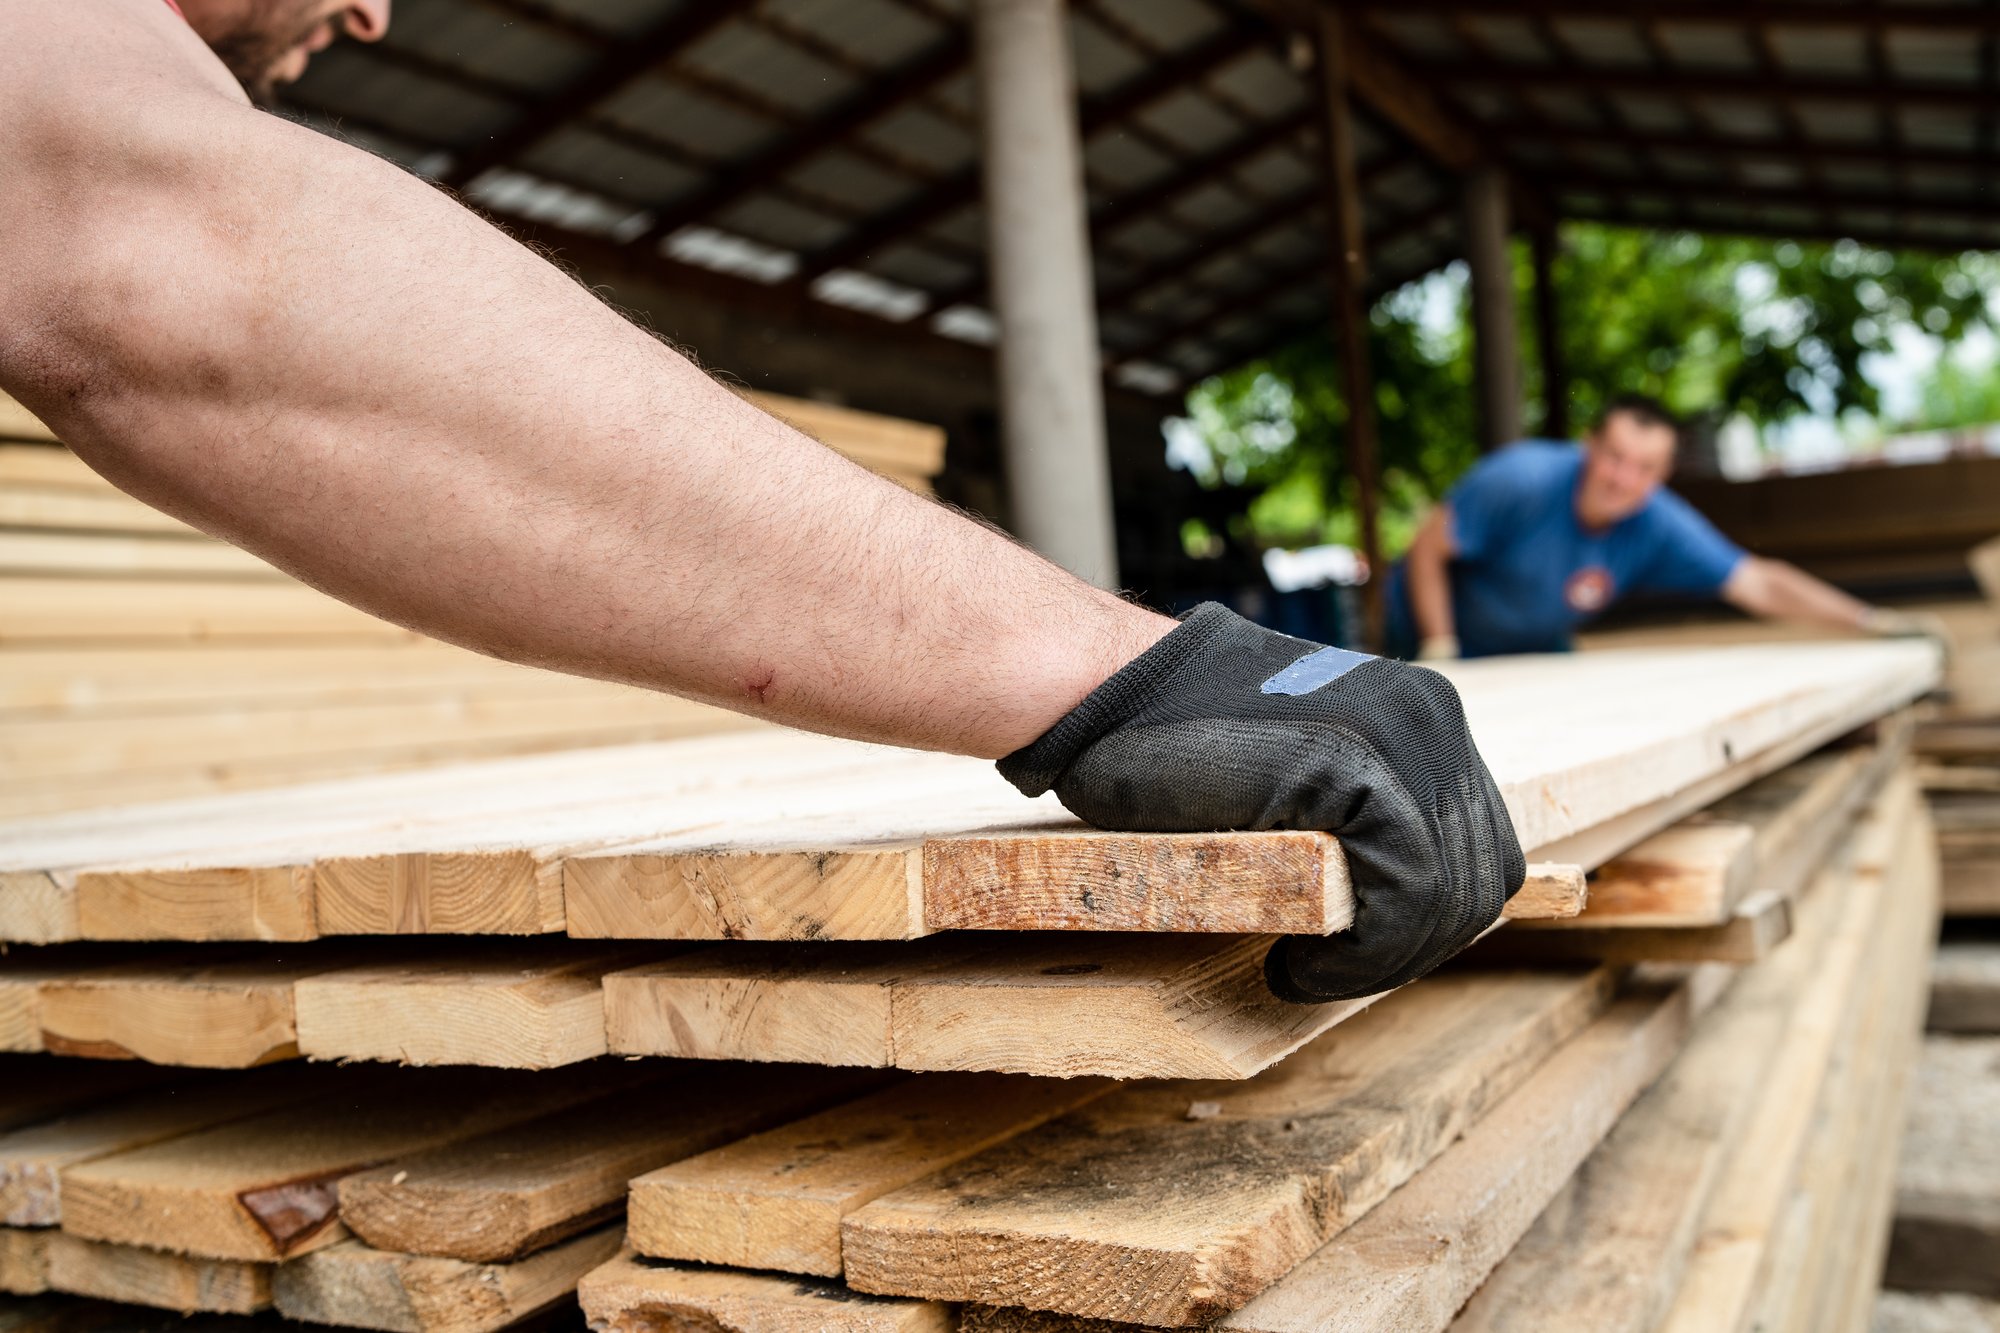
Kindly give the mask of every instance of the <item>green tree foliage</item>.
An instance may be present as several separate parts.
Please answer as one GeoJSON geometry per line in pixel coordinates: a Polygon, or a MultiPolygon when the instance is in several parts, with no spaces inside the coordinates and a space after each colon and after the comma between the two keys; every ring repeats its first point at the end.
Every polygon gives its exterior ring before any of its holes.
{"type": "MultiPolygon", "coordinates": [[[[1739,412],[1761,427],[1804,412],[1878,411],[1877,389],[1861,373],[1865,355],[1890,351],[1892,330],[1911,324],[1951,344],[1990,319],[1986,297],[1996,267],[1988,255],[1932,256],[1874,249],[1851,242],[1811,244],[1566,224],[1554,273],[1571,423],[1586,422],[1609,396],[1623,391],[1653,394],[1687,417],[1719,421],[1739,412]]],[[[1203,481],[1247,486],[1255,494],[1231,535],[1265,545],[1355,540],[1354,497],[1344,453],[1345,412],[1330,337],[1313,336],[1203,383],[1188,396],[1188,418],[1208,453],[1203,481]]],[[[1386,549],[1401,549],[1425,505],[1476,458],[1470,349],[1460,279],[1458,318],[1445,323],[1421,317],[1436,289],[1411,286],[1386,296],[1370,314],[1370,350],[1380,427],[1386,549]]],[[[1541,420],[1540,358],[1529,322],[1532,277],[1523,245],[1516,250],[1516,275],[1529,420],[1541,420]]],[[[1950,388],[1965,407],[1991,396],[1969,383],[1950,388]]]]}

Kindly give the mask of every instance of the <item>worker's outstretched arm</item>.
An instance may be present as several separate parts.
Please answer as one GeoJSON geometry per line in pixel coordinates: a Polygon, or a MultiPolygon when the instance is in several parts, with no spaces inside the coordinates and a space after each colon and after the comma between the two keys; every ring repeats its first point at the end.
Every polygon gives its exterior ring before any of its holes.
{"type": "Polygon", "coordinates": [[[1492,919],[1523,878],[1519,848],[1449,686],[1430,671],[1372,660],[1354,670],[1216,609],[1180,626],[1084,585],[992,532],[876,478],[742,402],[558,272],[422,182],[368,155],[251,109],[217,62],[158,0],[4,0],[0,34],[0,381],[115,483],[369,611],[501,657],[673,691],[823,731],[1008,759],[1008,776],[1112,827],[1311,827],[1342,833],[1357,871],[1358,921],[1339,938],[1293,940],[1273,954],[1273,987],[1299,1000],[1367,993],[1426,971],[1492,919]]]}
{"type": "Polygon", "coordinates": [[[1741,560],[1721,591],[1724,599],[1747,613],[1768,619],[1792,621],[1886,636],[1945,636],[1936,618],[1871,606],[1786,562],[1751,556],[1741,560]]]}
{"type": "Polygon", "coordinates": [[[1451,592],[1449,563],[1454,555],[1451,506],[1448,501],[1438,504],[1421,525],[1403,561],[1412,617],[1419,637],[1419,659],[1455,659],[1459,654],[1451,592]]]}
{"type": "Polygon", "coordinates": [[[816,730],[996,757],[1025,744],[1173,623],[1085,585],[1000,536],[878,478],[748,405],[557,270],[432,187],[371,155],[251,108],[221,65],[160,0],[5,0],[0,26],[0,382],[117,485],[365,609],[424,632],[509,659],[673,691],[816,730]]]}

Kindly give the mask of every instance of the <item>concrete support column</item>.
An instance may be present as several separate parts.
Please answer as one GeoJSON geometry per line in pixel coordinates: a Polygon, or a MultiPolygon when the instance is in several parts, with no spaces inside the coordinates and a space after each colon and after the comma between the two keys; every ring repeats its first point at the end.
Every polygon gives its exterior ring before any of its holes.
{"type": "Polygon", "coordinates": [[[1471,279],[1475,371],[1482,448],[1491,449],[1520,438],[1524,430],[1513,278],[1508,246],[1509,227],[1507,185],[1504,173],[1496,168],[1480,168],[1465,179],[1463,200],[1464,234],[1471,279]]]}
{"type": "Polygon", "coordinates": [[[991,285],[1000,332],[998,352],[1002,431],[1016,532],[1034,548],[1095,585],[1112,587],[1117,575],[1099,348],[1074,90],[1061,0],[975,0],[974,15],[991,285]]]}

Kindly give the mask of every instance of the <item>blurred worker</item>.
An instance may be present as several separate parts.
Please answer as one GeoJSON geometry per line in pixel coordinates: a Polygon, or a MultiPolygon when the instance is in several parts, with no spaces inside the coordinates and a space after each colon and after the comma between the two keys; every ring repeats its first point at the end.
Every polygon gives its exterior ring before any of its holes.
{"type": "Polygon", "coordinates": [[[1634,394],[1613,398],[1581,445],[1535,440],[1512,444],[1479,461],[1430,514],[1387,586],[1390,648],[1396,656],[1435,659],[1568,650],[1574,630],[1632,592],[1717,596],[1751,615],[1879,634],[1916,634],[1929,630],[1922,618],[1869,606],[1789,564],[1750,555],[1727,539],[1680,497],[1664,488],[1673,466],[1680,426],[1659,402],[1634,394]]]}
{"type": "Polygon", "coordinates": [[[1177,623],[1086,584],[998,534],[850,463],[721,386],[551,265],[410,172],[251,106],[338,34],[380,39],[390,15],[380,0],[0,0],[0,382],[114,484],[374,614],[501,658],[673,692],[820,732],[991,758],[1024,793],[1049,792],[1098,825],[1133,830],[1316,828],[1342,835],[1359,900],[1352,930],[1284,938],[1266,956],[1272,992],[1302,1002],[1369,994],[1423,975],[1494,921],[1526,873],[1516,836],[1451,686],[1437,672],[1283,637],[1210,604],[1177,623]]]}

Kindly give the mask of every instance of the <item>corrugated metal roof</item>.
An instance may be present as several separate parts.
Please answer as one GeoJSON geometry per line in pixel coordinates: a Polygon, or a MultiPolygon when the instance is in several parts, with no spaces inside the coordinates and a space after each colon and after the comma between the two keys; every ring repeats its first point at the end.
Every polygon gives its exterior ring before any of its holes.
{"type": "MultiPolygon", "coordinates": [[[[296,91],[305,113],[417,170],[460,182],[493,213],[570,227],[758,284],[800,282],[815,298],[974,343],[988,338],[967,0],[401,0],[386,44],[325,52],[296,91]]],[[[1990,203],[2000,104],[1994,19],[1973,7],[1974,33],[1946,26],[1948,0],[1911,0],[1877,11],[1861,0],[1793,0],[1754,7],[1662,0],[1346,0],[1351,30],[1434,94],[1482,152],[1499,158],[1546,214],[1823,235],[1850,229],[1865,240],[1990,245],[2000,234],[1990,203]]],[[[1314,75],[1302,33],[1312,0],[1071,0],[1068,20],[1085,143],[1106,357],[1127,384],[1208,371],[1293,331],[1325,307],[1314,75]]],[[[1379,109],[1363,104],[1355,122],[1374,280],[1393,284],[1447,261],[1457,250],[1453,184],[1379,109]]]]}

